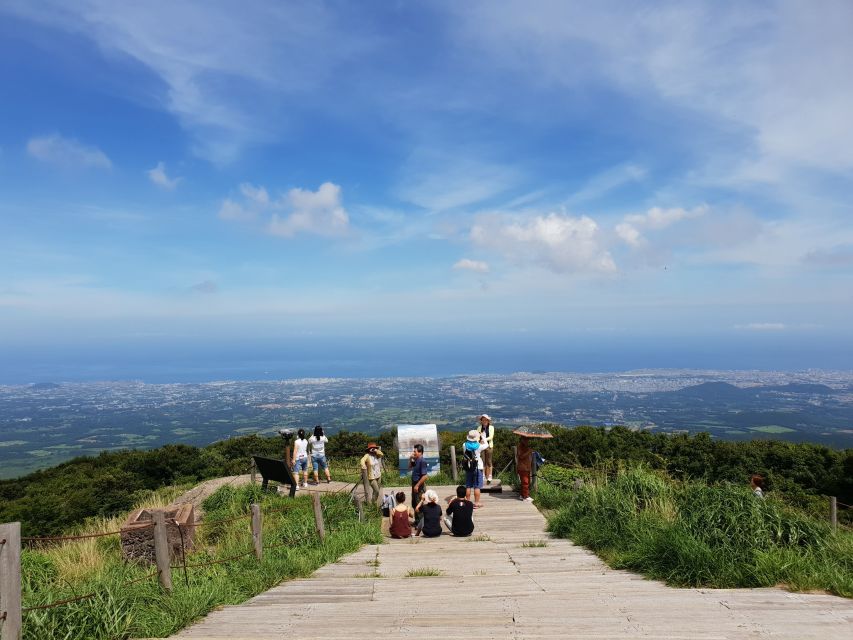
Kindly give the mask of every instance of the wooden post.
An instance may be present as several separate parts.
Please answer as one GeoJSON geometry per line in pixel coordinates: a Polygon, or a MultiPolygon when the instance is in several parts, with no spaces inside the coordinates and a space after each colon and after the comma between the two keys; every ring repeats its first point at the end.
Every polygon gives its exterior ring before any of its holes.
{"type": "Polygon", "coordinates": [[[452,478],[454,483],[458,483],[458,473],[456,461],[456,452],[455,445],[451,445],[450,448],[451,470],[452,478]]]}
{"type": "Polygon", "coordinates": [[[311,492],[315,519],[315,525],[317,533],[321,541],[325,540],[325,529],[323,519],[320,496],[319,492],[311,492]]]}
{"type": "Polygon", "coordinates": [[[377,479],[377,483],[379,490],[377,494],[376,503],[377,507],[381,509],[383,501],[383,494],[382,489],[383,489],[381,472],[379,478],[377,479]]]}
{"type": "Polygon", "coordinates": [[[250,480],[252,485],[256,484],[256,475],[257,471],[256,464],[254,459],[253,457],[251,462],[250,469],[250,480]]]}
{"type": "Polygon", "coordinates": [[[251,520],[252,536],[255,555],[258,561],[262,561],[263,551],[262,528],[263,522],[261,508],[259,504],[255,503],[251,505],[251,512],[252,516],[251,520]]]}
{"type": "Polygon", "coordinates": [[[155,558],[160,584],[164,591],[171,592],[172,588],[171,572],[170,561],[171,563],[164,510],[155,510],[151,512],[154,525],[153,531],[155,558]]]}
{"type": "Polygon", "coordinates": [[[531,471],[531,481],[530,485],[532,490],[536,489],[538,469],[535,463],[535,454],[532,450],[530,456],[531,458],[530,465],[531,471]]]}
{"type": "Polygon", "coordinates": [[[363,508],[363,499],[358,494],[354,492],[353,495],[353,500],[356,506],[358,513],[359,522],[363,521],[363,515],[364,517],[363,508]]]}
{"type": "Polygon", "coordinates": [[[20,522],[0,524],[0,640],[21,640],[22,634],[21,585],[21,547],[20,522]]]}
{"type": "Polygon", "coordinates": [[[368,478],[368,473],[367,469],[362,469],[361,476],[362,474],[362,481],[364,493],[364,502],[369,504],[370,500],[370,484],[368,478]]]}
{"type": "Polygon", "coordinates": [[[837,498],[834,496],[830,496],[829,500],[830,502],[830,521],[831,527],[833,531],[837,530],[837,498]]]}

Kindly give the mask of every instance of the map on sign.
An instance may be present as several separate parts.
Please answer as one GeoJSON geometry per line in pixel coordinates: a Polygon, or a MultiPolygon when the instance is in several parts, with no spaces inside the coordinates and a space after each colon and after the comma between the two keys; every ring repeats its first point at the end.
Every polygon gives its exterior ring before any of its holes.
{"type": "Polygon", "coordinates": [[[439,453],[440,448],[436,424],[424,424],[422,425],[398,425],[397,431],[400,477],[407,477],[410,473],[410,456],[415,444],[421,444],[424,448],[424,457],[427,465],[428,475],[432,476],[437,474],[440,470],[439,453]]]}

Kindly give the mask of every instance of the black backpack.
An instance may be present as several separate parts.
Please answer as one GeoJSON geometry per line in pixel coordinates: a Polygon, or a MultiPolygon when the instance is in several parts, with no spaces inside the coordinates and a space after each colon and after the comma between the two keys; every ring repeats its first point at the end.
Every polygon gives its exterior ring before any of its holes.
{"type": "Polygon", "coordinates": [[[478,467],[475,451],[463,447],[462,468],[465,471],[476,471],[478,467]]]}

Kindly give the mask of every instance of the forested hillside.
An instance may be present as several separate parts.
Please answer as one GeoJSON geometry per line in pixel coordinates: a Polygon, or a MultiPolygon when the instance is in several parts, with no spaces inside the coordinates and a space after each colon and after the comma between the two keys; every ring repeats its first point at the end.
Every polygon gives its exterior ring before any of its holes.
{"type": "MultiPolygon", "coordinates": [[[[768,488],[813,511],[825,508],[824,495],[835,495],[844,503],[853,504],[853,449],[837,450],[818,445],[762,440],[747,442],[719,441],[704,433],[694,436],[638,432],[619,427],[610,429],[587,427],[565,428],[552,424],[553,439],[536,443],[546,460],[571,466],[588,467],[607,461],[640,462],[653,469],[665,470],[673,478],[744,484],[752,472],[767,476],[768,488]]],[[[283,449],[282,439],[248,436],[229,439],[201,448],[184,445],[172,445],[150,450],[128,450],[75,459],[56,467],[11,480],[0,481],[0,522],[22,521],[24,535],[48,535],[68,530],[95,516],[109,516],[129,509],[147,492],[169,485],[193,484],[203,479],[247,472],[251,453],[281,457],[283,449]]],[[[394,433],[387,431],[378,436],[344,431],[331,437],[328,449],[333,465],[361,453],[370,438],[376,438],[388,453],[393,449],[394,433]]],[[[516,437],[506,430],[498,430],[495,465],[500,470],[510,462],[516,437]]],[[[442,435],[442,464],[449,464],[448,446],[455,443],[458,451],[465,434],[445,431],[442,435]]],[[[393,454],[388,463],[395,464],[393,454]]]]}

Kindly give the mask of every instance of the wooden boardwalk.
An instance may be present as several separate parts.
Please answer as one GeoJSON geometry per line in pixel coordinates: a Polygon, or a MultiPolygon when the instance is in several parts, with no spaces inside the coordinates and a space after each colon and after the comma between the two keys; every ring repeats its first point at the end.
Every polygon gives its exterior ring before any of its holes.
{"type": "MultiPolygon", "coordinates": [[[[442,640],[563,638],[604,640],[617,638],[698,639],[768,638],[838,640],[853,639],[853,601],[834,596],[792,593],[779,589],[674,589],[628,572],[609,569],[595,555],[565,540],[550,539],[544,530],[545,520],[533,505],[521,503],[513,493],[483,496],[484,508],[475,512],[477,531],[472,539],[458,539],[444,535],[437,539],[388,540],[385,544],[369,546],[317,571],[311,578],[286,582],[238,606],[231,606],[215,611],[174,638],[252,640],[315,637],[325,640],[384,637],[433,638],[442,640]],[[434,577],[406,577],[408,572],[430,568],[442,572],[434,577]],[[522,546],[543,539],[548,546],[522,546]]],[[[451,495],[452,487],[440,487],[439,495],[451,495]]]]}

